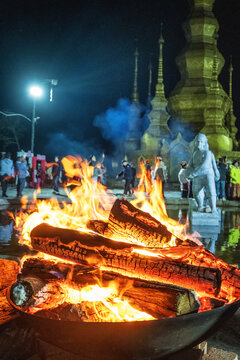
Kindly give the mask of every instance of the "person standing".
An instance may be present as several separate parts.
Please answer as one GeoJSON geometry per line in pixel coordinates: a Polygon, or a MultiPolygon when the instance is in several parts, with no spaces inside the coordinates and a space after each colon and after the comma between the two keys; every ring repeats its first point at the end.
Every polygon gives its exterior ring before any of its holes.
{"type": "Polygon", "coordinates": [[[230,178],[231,184],[231,199],[234,200],[239,200],[240,198],[240,170],[238,166],[238,161],[233,161],[233,163],[234,164],[230,165],[230,178]]]}
{"type": "Polygon", "coordinates": [[[164,198],[164,192],[165,184],[167,180],[167,169],[161,157],[158,157],[158,162],[157,162],[155,171],[154,180],[156,180],[160,179],[162,183],[162,194],[164,198]]]}
{"type": "Polygon", "coordinates": [[[96,164],[96,156],[94,155],[90,155],[88,162],[88,165],[91,166],[95,166],[96,164]]]}
{"type": "Polygon", "coordinates": [[[61,163],[62,164],[60,160],[59,161],[59,156],[55,156],[54,161],[55,161],[52,167],[52,171],[53,185],[53,193],[57,195],[59,195],[59,189],[58,185],[60,177],[62,167],[61,163]]]}
{"type": "Polygon", "coordinates": [[[13,162],[11,159],[11,155],[10,153],[6,153],[6,154],[2,160],[1,159],[0,168],[0,175],[2,190],[2,197],[8,197],[7,192],[8,182],[11,177],[13,177],[14,168],[13,163],[13,162]]]}
{"type": "Polygon", "coordinates": [[[122,176],[124,176],[123,177],[125,181],[124,191],[124,195],[127,195],[129,193],[130,196],[132,194],[131,191],[132,172],[132,169],[130,164],[125,160],[123,162],[122,160],[123,171],[120,172],[116,177],[117,179],[122,176]]]}
{"type": "Polygon", "coordinates": [[[18,157],[16,163],[16,171],[18,176],[17,185],[17,197],[22,197],[22,193],[25,187],[26,181],[26,177],[29,176],[28,168],[26,164],[24,156],[20,156],[22,157],[18,157]]]}
{"type": "Polygon", "coordinates": [[[227,161],[226,166],[226,183],[225,190],[226,198],[227,200],[231,200],[231,181],[230,170],[231,162],[229,161],[227,161]]]}
{"type": "Polygon", "coordinates": [[[146,159],[145,165],[146,171],[146,175],[147,179],[149,182],[149,184],[152,184],[152,180],[151,167],[149,159],[146,159]]]}
{"type": "Polygon", "coordinates": [[[220,176],[220,178],[218,182],[216,182],[217,196],[219,199],[226,200],[226,195],[225,190],[226,184],[227,166],[224,162],[223,158],[220,158],[217,165],[220,176]]]}
{"type": "Polygon", "coordinates": [[[131,183],[132,195],[134,192],[135,187],[136,173],[136,169],[132,163],[130,164],[131,166],[132,174],[132,178],[131,183]]]}
{"type": "Polygon", "coordinates": [[[186,161],[182,161],[181,164],[181,168],[178,174],[178,178],[180,183],[181,195],[182,198],[187,198],[188,196],[189,191],[189,187],[190,183],[187,177],[186,176],[186,172],[185,170],[187,166],[187,162],[186,161]]]}
{"type": "Polygon", "coordinates": [[[106,169],[103,163],[100,163],[98,169],[98,173],[97,182],[103,185],[105,185],[105,179],[106,169]]]}

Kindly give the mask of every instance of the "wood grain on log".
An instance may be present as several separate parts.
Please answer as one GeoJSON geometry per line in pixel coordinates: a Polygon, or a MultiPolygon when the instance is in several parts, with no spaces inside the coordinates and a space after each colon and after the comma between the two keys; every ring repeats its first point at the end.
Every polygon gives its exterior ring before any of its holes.
{"type": "Polygon", "coordinates": [[[0,259],[0,290],[1,290],[11,285],[17,278],[17,276],[19,272],[19,266],[17,262],[15,261],[4,259],[0,259]]]}
{"type": "Polygon", "coordinates": [[[127,298],[132,305],[140,310],[145,311],[153,316],[157,318],[164,317],[173,317],[193,312],[197,312],[200,306],[200,304],[194,292],[190,290],[172,285],[160,284],[156,282],[139,280],[137,279],[132,279],[111,273],[107,273],[103,272],[102,277],[104,286],[107,281],[115,281],[118,285],[119,290],[124,298],[127,298]]]}
{"type": "Polygon", "coordinates": [[[68,279],[75,283],[80,288],[90,285],[100,284],[104,287],[112,286],[111,285],[113,281],[118,290],[119,294],[129,301],[131,305],[139,310],[144,311],[157,318],[163,317],[171,317],[199,311],[199,304],[195,295],[192,291],[175,286],[165,285],[149,281],[145,281],[132,279],[116,274],[104,272],[99,272],[98,270],[78,265],[64,264],[60,262],[55,264],[53,261],[42,261],[37,258],[29,258],[24,263],[22,271],[22,277],[27,276],[34,271],[38,272],[38,276],[45,279],[52,279],[52,269],[59,274],[61,279],[68,279]],[[45,268],[45,272],[43,272],[43,268],[45,268]]]}
{"type": "Polygon", "coordinates": [[[34,277],[26,277],[16,281],[11,287],[10,295],[12,302],[16,305],[25,309],[32,307],[49,308],[55,304],[61,302],[64,296],[63,291],[62,293],[61,288],[56,281],[48,281],[34,277]]]}
{"type": "MultiPolygon", "coordinates": [[[[111,210],[109,215],[108,226],[104,231],[104,235],[109,236],[116,236],[116,233],[120,238],[124,239],[128,238],[140,242],[146,246],[155,247],[160,247],[164,246],[169,243],[173,235],[167,228],[167,227],[153,217],[149,214],[135,207],[126,200],[122,199],[122,200],[117,199],[114,204],[111,210]]],[[[176,238],[177,243],[181,243],[183,241],[176,238]]],[[[100,229],[100,226],[97,228],[100,229]]]]}
{"type": "Polygon", "coordinates": [[[67,259],[82,264],[89,263],[103,270],[122,274],[122,275],[150,281],[155,281],[175,285],[194,290],[203,296],[216,296],[219,292],[221,284],[221,272],[217,269],[201,268],[176,261],[168,260],[163,260],[156,257],[150,257],[132,253],[132,245],[120,242],[115,242],[97,235],[73,230],[55,228],[46,224],[40,224],[31,231],[31,242],[34,249],[38,250],[63,259],[67,259]],[[106,247],[106,243],[111,246],[106,247]]]}
{"type": "Polygon", "coordinates": [[[64,279],[73,282],[78,283],[82,282],[83,286],[95,283],[95,280],[90,281],[90,276],[94,277],[96,272],[99,273],[98,269],[90,266],[78,264],[74,264],[66,263],[58,261],[44,260],[38,257],[28,257],[24,262],[21,270],[21,274],[17,277],[20,280],[26,277],[33,276],[37,277],[44,280],[64,279]],[[84,275],[87,274],[86,281],[84,275]]]}
{"type": "Polygon", "coordinates": [[[220,298],[227,299],[231,302],[240,299],[240,270],[218,258],[213,254],[202,246],[177,246],[175,247],[160,249],[159,248],[159,252],[163,259],[171,258],[184,263],[191,265],[209,268],[218,268],[221,272],[222,281],[221,288],[219,295],[220,298]]]}

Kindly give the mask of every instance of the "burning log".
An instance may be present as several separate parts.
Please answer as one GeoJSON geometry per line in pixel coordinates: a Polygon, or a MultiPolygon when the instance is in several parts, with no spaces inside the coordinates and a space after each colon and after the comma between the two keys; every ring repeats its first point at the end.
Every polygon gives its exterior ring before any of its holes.
{"type": "Polygon", "coordinates": [[[94,267],[89,266],[85,265],[76,264],[71,264],[58,261],[44,260],[38,257],[30,257],[25,260],[21,269],[21,273],[18,278],[20,279],[33,276],[42,279],[46,281],[51,280],[63,279],[68,280],[72,282],[79,283],[81,282],[83,285],[88,284],[94,284],[95,282],[94,280],[90,281],[91,276],[94,277],[99,271],[94,267]],[[86,281],[85,278],[85,273],[86,275],[86,281]]]}
{"type": "Polygon", "coordinates": [[[100,273],[96,269],[78,265],[65,264],[60,262],[56,263],[52,261],[42,261],[37,258],[30,258],[25,261],[23,267],[21,276],[25,277],[35,273],[42,278],[47,279],[52,279],[52,274],[57,272],[58,278],[71,280],[71,282],[77,284],[78,288],[101,283],[103,287],[108,287],[113,281],[122,295],[131,305],[139,310],[144,311],[157,318],[166,317],[173,317],[193,312],[197,312],[199,308],[199,303],[195,295],[192,291],[178,287],[160,284],[149,281],[135,280],[118,275],[104,272],[100,273]]]}
{"type": "Polygon", "coordinates": [[[199,311],[200,304],[194,292],[190,290],[171,285],[160,284],[155,282],[132,279],[109,273],[103,273],[102,277],[104,281],[111,281],[113,280],[117,282],[123,298],[128,300],[131,305],[140,310],[148,313],[157,318],[168,317],[173,317],[199,311]]]}
{"type": "Polygon", "coordinates": [[[107,234],[108,230],[108,222],[100,220],[89,220],[87,224],[87,228],[103,236],[107,234]]]}
{"type": "Polygon", "coordinates": [[[226,304],[226,301],[222,301],[217,299],[206,297],[201,297],[200,300],[201,305],[199,311],[202,312],[206,311],[222,306],[226,304]]]}
{"type": "Polygon", "coordinates": [[[46,308],[50,307],[54,300],[55,304],[56,303],[60,302],[63,297],[63,294],[60,287],[56,282],[46,281],[38,278],[32,277],[28,277],[17,281],[12,285],[10,293],[10,297],[14,304],[20,307],[27,309],[31,307],[35,307],[46,308]]]}
{"type": "MultiPolygon", "coordinates": [[[[43,317],[48,319],[52,319],[70,321],[93,322],[98,322],[111,321],[111,318],[113,318],[113,315],[109,309],[102,303],[97,301],[93,303],[84,301],[78,304],[70,304],[64,303],[60,305],[53,309],[47,309],[38,311],[38,316],[43,317]]],[[[116,321],[115,317],[112,321],[116,321]]]]}
{"type": "MultiPolygon", "coordinates": [[[[133,240],[135,235],[145,246],[151,246],[158,247],[163,244],[155,241],[158,235],[156,232],[166,236],[165,229],[167,228],[148,214],[136,208],[127,201],[125,200],[116,200],[109,215],[109,221],[108,223],[96,220],[92,220],[88,222],[88,228],[103,235],[115,238],[119,237],[133,240]],[[153,237],[155,240],[151,241],[153,237]]],[[[215,255],[205,249],[201,246],[196,246],[192,241],[182,241],[178,238],[177,241],[179,246],[170,247],[159,249],[162,259],[170,259],[180,261],[190,265],[199,266],[209,268],[217,268],[221,270],[222,282],[219,297],[226,299],[230,302],[234,301],[240,298],[240,271],[234,267],[215,257],[215,255]]],[[[168,232],[167,238],[169,243],[171,233],[168,232]]]]}
{"type": "Polygon", "coordinates": [[[159,251],[163,259],[168,259],[170,258],[191,265],[204,267],[209,268],[218,268],[221,272],[222,282],[219,297],[223,299],[228,299],[229,302],[235,301],[240,298],[240,270],[218,258],[213,254],[202,246],[175,246],[177,247],[172,247],[161,249],[159,251]]]}
{"type": "MultiPolygon", "coordinates": [[[[149,214],[135,207],[126,200],[122,199],[122,200],[117,199],[114,204],[110,212],[108,223],[99,221],[89,221],[88,226],[91,229],[105,236],[110,237],[118,236],[118,238],[125,239],[131,239],[133,242],[137,240],[146,246],[153,247],[161,247],[170,243],[173,234],[167,229],[168,228],[149,214]]],[[[176,239],[177,244],[183,243],[181,239],[176,239]]]]}
{"type": "Polygon", "coordinates": [[[15,261],[4,259],[0,259],[0,290],[1,290],[11,285],[16,279],[19,272],[19,266],[17,262],[15,261]]]}
{"type": "Polygon", "coordinates": [[[145,248],[127,243],[114,241],[95,234],[66,229],[56,228],[43,223],[34,228],[31,233],[31,241],[33,248],[45,253],[82,264],[90,264],[103,270],[108,271],[135,278],[163,283],[172,284],[182,287],[194,290],[203,296],[217,296],[220,290],[221,282],[221,272],[217,269],[198,267],[190,265],[173,260],[163,260],[158,257],[154,257],[154,252],[151,256],[141,255],[133,252],[133,248],[139,250],[145,248]]]}

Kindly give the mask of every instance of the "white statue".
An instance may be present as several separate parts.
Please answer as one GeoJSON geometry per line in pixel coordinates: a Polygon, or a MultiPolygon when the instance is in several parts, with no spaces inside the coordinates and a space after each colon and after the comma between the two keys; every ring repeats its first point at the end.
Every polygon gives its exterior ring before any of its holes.
{"type": "Polygon", "coordinates": [[[217,213],[216,204],[216,189],[215,182],[219,180],[220,176],[217,167],[214,155],[209,149],[207,137],[203,134],[198,134],[194,140],[194,151],[191,159],[186,170],[186,176],[193,181],[192,191],[198,206],[198,211],[202,212],[206,210],[204,206],[204,197],[205,195],[212,213],[217,213]]]}

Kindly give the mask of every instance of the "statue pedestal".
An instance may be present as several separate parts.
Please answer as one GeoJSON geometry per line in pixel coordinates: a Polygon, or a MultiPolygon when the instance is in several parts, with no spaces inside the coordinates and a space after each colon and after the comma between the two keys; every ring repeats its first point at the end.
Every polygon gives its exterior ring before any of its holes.
{"type": "Polygon", "coordinates": [[[219,227],[220,222],[221,220],[220,216],[218,212],[213,214],[214,213],[207,213],[195,211],[192,211],[191,210],[189,219],[192,226],[194,226],[196,225],[205,227],[207,229],[210,225],[210,227],[214,226],[219,227]]]}
{"type": "MultiPolygon", "coordinates": [[[[196,203],[194,199],[189,199],[189,220],[192,228],[196,226],[201,227],[206,229],[209,227],[219,227],[221,222],[221,214],[219,208],[217,213],[210,213],[195,211],[196,207],[196,203]]],[[[213,230],[210,232],[214,232],[213,230]]],[[[195,229],[194,229],[194,230],[198,231],[195,229]]]]}

